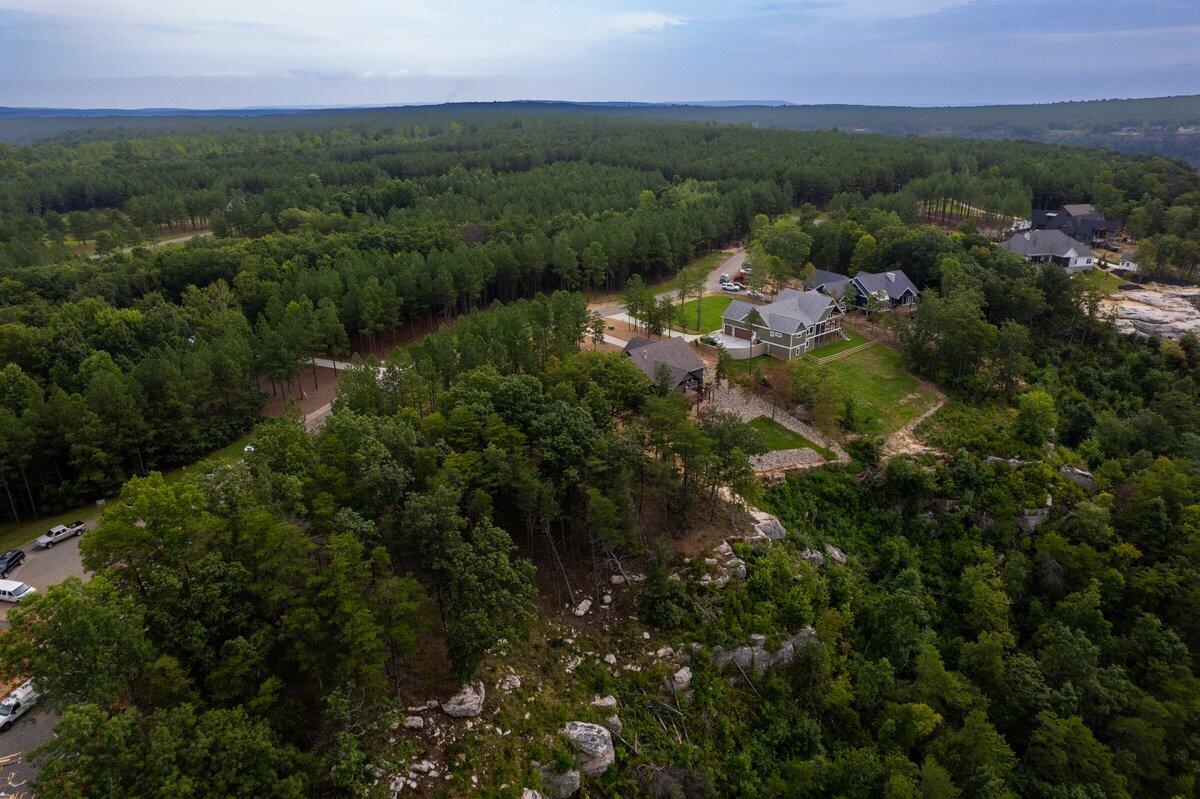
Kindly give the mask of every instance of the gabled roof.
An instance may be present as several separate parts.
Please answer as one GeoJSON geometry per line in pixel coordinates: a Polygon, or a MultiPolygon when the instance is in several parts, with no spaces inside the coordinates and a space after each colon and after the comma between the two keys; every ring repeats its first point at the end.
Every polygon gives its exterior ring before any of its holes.
{"type": "Polygon", "coordinates": [[[890,300],[898,300],[907,292],[917,297],[918,292],[915,286],[902,270],[893,270],[882,273],[859,272],[851,279],[865,292],[873,294],[883,291],[890,300]]]}
{"type": "Polygon", "coordinates": [[[827,293],[835,297],[841,297],[844,292],[845,284],[851,279],[847,276],[834,272],[823,270],[815,270],[809,288],[816,289],[822,289],[827,293]]]}
{"type": "Polygon", "coordinates": [[[1092,250],[1061,231],[1062,230],[1033,230],[1022,233],[1015,234],[1000,245],[1003,249],[1026,257],[1043,256],[1068,257],[1072,252],[1074,257],[1095,257],[1092,250]]]}
{"type": "Polygon", "coordinates": [[[801,292],[794,289],[785,289],[776,295],[771,303],[759,306],[736,300],[732,301],[723,315],[724,319],[742,322],[752,310],[757,311],[768,328],[779,333],[795,334],[798,330],[818,323],[825,316],[828,308],[835,303],[830,297],[815,290],[801,292]]]}
{"type": "Polygon", "coordinates": [[[706,369],[706,364],[694,351],[685,339],[679,337],[669,338],[653,342],[640,337],[635,337],[625,346],[624,353],[629,355],[635,365],[653,381],[657,382],[659,367],[665,364],[671,373],[674,385],[680,384],[693,372],[706,369]]]}
{"type": "Polygon", "coordinates": [[[635,336],[631,338],[623,349],[623,351],[627,353],[638,348],[652,343],[650,339],[640,336],[635,336]]]}
{"type": "Polygon", "coordinates": [[[1074,217],[1092,214],[1097,214],[1096,208],[1091,204],[1066,204],[1061,207],[1071,216],[1074,217]]]}

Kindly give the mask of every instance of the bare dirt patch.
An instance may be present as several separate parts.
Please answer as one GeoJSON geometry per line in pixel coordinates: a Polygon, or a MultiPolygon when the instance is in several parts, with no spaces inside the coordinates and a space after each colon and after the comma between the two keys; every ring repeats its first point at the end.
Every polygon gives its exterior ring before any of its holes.
{"type": "Polygon", "coordinates": [[[317,367],[315,379],[313,367],[303,365],[297,379],[293,380],[290,392],[286,388],[275,384],[274,393],[268,380],[261,380],[260,384],[267,395],[267,400],[262,410],[263,415],[274,416],[283,416],[289,401],[293,401],[302,413],[306,415],[332,402],[341,378],[341,373],[325,367],[317,367]]]}

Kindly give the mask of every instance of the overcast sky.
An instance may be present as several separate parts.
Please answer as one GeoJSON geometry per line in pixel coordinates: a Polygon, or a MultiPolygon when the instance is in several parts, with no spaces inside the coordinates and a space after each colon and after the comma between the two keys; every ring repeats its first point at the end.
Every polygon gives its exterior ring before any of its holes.
{"type": "Polygon", "coordinates": [[[379,104],[518,99],[682,101],[779,99],[801,103],[944,104],[1024,102],[1200,93],[1200,0],[663,0],[492,0],[0,0],[0,105],[59,107],[220,107],[379,104]]]}

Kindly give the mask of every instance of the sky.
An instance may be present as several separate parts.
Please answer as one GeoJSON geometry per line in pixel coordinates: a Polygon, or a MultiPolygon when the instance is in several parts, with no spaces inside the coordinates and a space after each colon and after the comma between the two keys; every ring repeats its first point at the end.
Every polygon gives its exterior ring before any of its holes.
{"type": "Polygon", "coordinates": [[[0,106],[102,108],[378,105],[522,99],[672,101],[754,100],[901,105],[953,105],[1200,94],[1200,0],[620,0],[198,0],[0,0],[0,106]]]}

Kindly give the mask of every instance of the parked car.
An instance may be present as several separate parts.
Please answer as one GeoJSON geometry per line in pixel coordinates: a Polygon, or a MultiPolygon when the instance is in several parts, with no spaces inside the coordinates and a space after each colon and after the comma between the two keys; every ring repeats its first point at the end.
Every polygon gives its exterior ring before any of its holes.
{"type": "Polygon", "coordinates": [[[0,703],[0,733],[9,730],[17,720],[34,706],[40,698],[31,681],[26,681],[8,694],[0,703]]]}
{"type": "Polygon", "coordinates": [[[704,335],[699,337],[699,341],[703,344],[714,346],[719,346],[719,341],[711,335],[704,335]]]}
{"type": "Polygon", "coordinates": [[[84,532],[86,525],[84,521],[78,520],[68,525],[58,525],[52,528],[45,534],[37,538],[36,544],[41,547],[48,549],[53,547],[55,544],[74,536],[80,535],[84,532]]]}
{"type": "Polygon", "coordinates": [[[36,589],[22,582],[4,579],[0,579],[0,601],[4,601],[18,603],[32,594],[36,593],[36,589]]]}
{"type": "Polygon", "coordinates": [[[14,568],[21,565],[25,560],[25,553],[20,550],[8,550],[0,555],[0,579],[6,578],[8,573],[14,568]]]}
{"type": "Polygon", "coordinates": [[[738,284],[730,282],[722,284],[722,290],[732,292],[738,292],[742,290],[738,284]]]}
{"type": "Polygon", "coordinates": [[[725,284],[731,282],[731,280],[728,274],[720,274],[719,281],[721,284],[725,284]]]}
{"type": "Polygon", "coordinates": [[[761,292],[757,290],[751,290],[747,292],[747,296],[759,300],[764,300],[766,299],[765,295],[761,292]]]}

